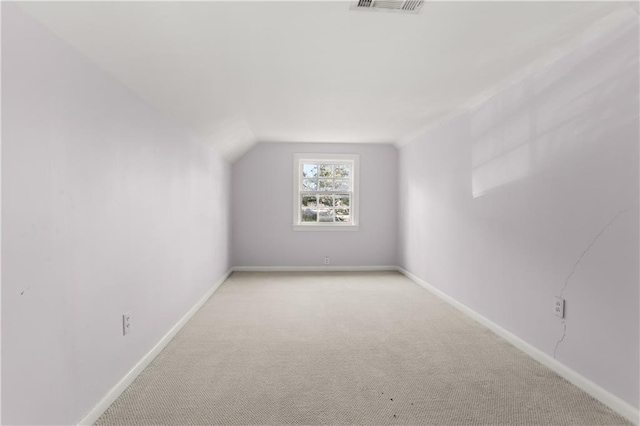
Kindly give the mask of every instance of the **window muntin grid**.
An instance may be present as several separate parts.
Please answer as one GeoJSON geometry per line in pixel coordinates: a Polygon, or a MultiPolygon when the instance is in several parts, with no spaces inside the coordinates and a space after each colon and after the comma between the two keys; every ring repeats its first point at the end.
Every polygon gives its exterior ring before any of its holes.
{"type": "Polygon", "coordinates": [[[351,223],[352,179],[353,161],[322,161],[302,160],[300,164],[300,188],[299,195],[300,223],[351,223]]]}
{"type": "Polygon", "coordinates": [[[321,228],[357,228],[357,205],[356,200],[358,156],[341,154],[335,156],[309,157],[297,154],[296,167],[294,195],[294,225],[298,228],[312,227],[321,228]]]}

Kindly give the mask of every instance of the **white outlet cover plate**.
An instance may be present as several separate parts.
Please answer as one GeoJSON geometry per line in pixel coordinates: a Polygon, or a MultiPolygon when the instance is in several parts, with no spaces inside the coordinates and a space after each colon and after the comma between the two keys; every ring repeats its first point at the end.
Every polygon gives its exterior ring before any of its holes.
{"type": "Polygon", "coordinates": [[[128,335],[131,331],[131,316],[130,312],[125,312],[122,317],[123,335],[128,335]]]}
{"type": "Polygon", "coordinates": [[[559,297],[555,297],[554,302],[554,314],[560,318],[564,318],[565,299],[559,297]]]}

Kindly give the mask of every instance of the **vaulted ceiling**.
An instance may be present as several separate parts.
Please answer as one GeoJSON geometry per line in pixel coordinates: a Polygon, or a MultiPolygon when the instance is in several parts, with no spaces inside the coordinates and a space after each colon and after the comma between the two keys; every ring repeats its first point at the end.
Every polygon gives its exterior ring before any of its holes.
{"type": "Polygon", "coordinates": [[[562,53],[575,43],[635,11],[627,2],[426,2],[419,15],[350,10],[350,1],[226,1],[207,2],[47,2],[21,3],[22,7],[49,28],[160,111],[218,149],[232,161],[257,141],[300,142],[401,142],[414,133],[466,107],[522,73],[562,53]]]}

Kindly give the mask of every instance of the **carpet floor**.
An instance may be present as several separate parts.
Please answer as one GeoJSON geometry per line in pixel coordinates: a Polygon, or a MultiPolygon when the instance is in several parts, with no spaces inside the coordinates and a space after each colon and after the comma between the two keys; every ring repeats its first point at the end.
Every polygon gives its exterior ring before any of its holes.
{"type": "Polygon", "coordinates": [[[97,421],[97,425],[280,425],[284,424],[329,425],[624,425],[630,423],[593,398],[402,275],[394,272],[333,273],[235,273],[221,286],[172,341],[97,421]]]}

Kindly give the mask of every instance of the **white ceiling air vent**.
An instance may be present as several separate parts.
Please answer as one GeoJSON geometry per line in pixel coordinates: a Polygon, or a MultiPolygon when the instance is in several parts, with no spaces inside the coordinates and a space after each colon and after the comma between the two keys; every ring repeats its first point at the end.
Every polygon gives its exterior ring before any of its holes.
{"type": "Polygon", "coordinates": [[[424,0],[353,0],[351,7],[352,10],[367,10],[382,11],[417,14],[424,4],[424,0]]]}

